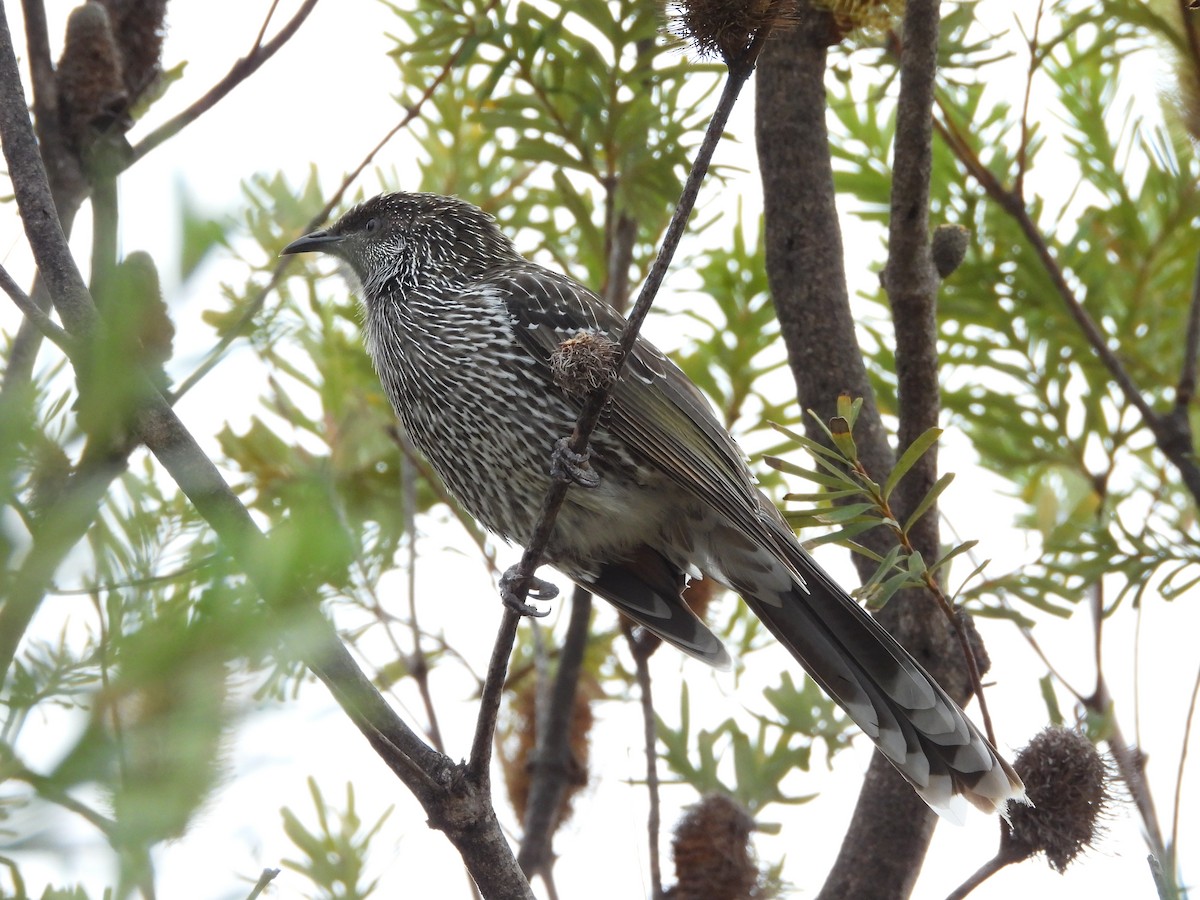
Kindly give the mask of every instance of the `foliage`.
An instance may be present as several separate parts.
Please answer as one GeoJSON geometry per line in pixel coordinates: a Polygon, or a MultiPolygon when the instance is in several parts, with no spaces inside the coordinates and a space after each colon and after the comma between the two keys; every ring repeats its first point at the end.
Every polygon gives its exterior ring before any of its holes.
{"type": "MultiPolygon", "coordinates": [[[[1153,53],[1179,61],[1188,41],[1160,3],[1054,3],[1022,51],[1034,53],[1029,92],[1049,111],[1029,115],[1019,93],[995,87],[1030,61],[980,23],[984,0],[946,5],[932,178],[934,221],[965,226],[974,236],[963,264],[941,285],[939,328],[945,429],[964,432],[981,463],[1009,483],[1025,510],[1018,524],[1036,548],[1030,560],[1008,572],[973,570],[950,599],[1028,630],[1047,617],[1071,617],[1084,598],[1103,597],[1103,614],[1134,604],[1187,601],[1200,580],[1194,500],[1061,298],[1078,296],[1154,409],[1176,403],[1200,226],[1200,161],[1183,89],[1153,110],[1127,83],[1131,63],[1153,53]],[[1028,208],[1035,235],[1013,213],[1028,208]]],[[[0,769],[12,790],[0,799],[0,891],[21,895],[17,812],[57,807],[91,824],[117,859],[115,891],[153,882],[152,852],[183,834],[230,779],[227,749],[241,718],[270,700],[288,703],[309,686],[290,621],[267,611],[188,498],[140,451],[123,458],[76,416],[76,390],[58,351],[0,403],[0,592],[36,576],[49,511],[80,478],[110,479],[79,548],[58,571],[39,612],[56,623],[26,636],[3,681],[0,769]],[[52,764],[22,750],[55,716],[68,716],[52,764]]],[[[437,734],[438,710],[450,705],[430,687],[430,672],[477,683],[476,664],[417,620],[440,597],[419,597],[404,617],[393,597],[407,597],[422,564],[417,537],[468,548],[469,564],[494,575],[494,545],[448,499],[398,431],[359,337],[359,314],[347,292],[310,269],[286,271],[275,260],[335,191],[328,173],[310,172],[302,184],[271,172],[246,177],[242,204],[225,215],[204,214],[187,194],[180,196],[180,272],[184,287],[223,262],[219,295],[202,314],[212,353],[190,372],[190,358],[165,363],[173,402],[231,369],[231,346],[249,348],[257,382],[224,393],[253,413],[209,435],[217,462],[271,540],[270,578],[295,594],[320,597],[373,679],[437,734]]],[[[522,248],[622,305],[644,278],[699,140],[720,68],[695,62],[662,36],[663,10],[645,1],[396,3],[398,103],[421,111],[409,131],[419,171],[378,173],[342,205],[378,189],[424,189],[469,197],[494,214],[522,248]]],[[[777,455],[763,486],[805,506],[787,516],[798,526],[833,528],[813,539],[852,546],[866,528],[893,528],[902,542],[858,592],[872,607],[904,588],[947,584],[951,563],[971,558],[973,538],[927,561],[902,545],[915,519],[951,486],[951,474],[938,481],[920,508],[902,523],[887,503],[896,485],[940,434],[933,430],[904,451],[883,485],[855,470],[854,405],[843,399],[840,422],[822,423],[833,449],[798,432],[756,216],[717,213],[689,235],[663,319],[681,335],[672,352],[730,428],[777,455]]],[[[677,723],[659,700],[659,762],[691,792],[724,791],[756,815],[770,804],[801,804],[820,790],[812,750],[822,742],[827,759],[849,744],[849,724],[821,691],[784,673],[734,715],[693,706],[683,686],[677,723]]],[[[828,83],[838,192],[875,237],[890,215],[895,45],[843,52],[828,83]]],[[[285,863],[328,897],[364,897],[372,892],[363,861],[388,814],[368,826],[348,784],[344,808],[334,810],[310,779],[317,826],[284,806],[282,827],[300,857],[285,863]]],[[[880,409],[896,414],[896,362],[881,291],[860,291],[861,324],[880,409]]],[[[628,701],[637,679],[618,627],[603,619],[583,665],[610,702],[628,701]]],[[[714,625],[745,659],[767,640],[759,625],[734,604],[713,604],[714,625]]],[[[558,652],[559,627],[523,638],[513,662],[514,682],[558,652]]],[[[1095,739],[1110,737],[1123,710],[1090,708],[1079,696],[1095,739]]],[[[1041,683],[1049,718],[1061,722],[1067,689],[1048,675],[1041,683]]],[[[136,109],[174,101],[171,92],[150,92],[136,109]]],[[[86,896],[83,888],[47,889],[46,896],[86,896]]],[[[131,347],[106,346],[108,367],[131,347]]]]}

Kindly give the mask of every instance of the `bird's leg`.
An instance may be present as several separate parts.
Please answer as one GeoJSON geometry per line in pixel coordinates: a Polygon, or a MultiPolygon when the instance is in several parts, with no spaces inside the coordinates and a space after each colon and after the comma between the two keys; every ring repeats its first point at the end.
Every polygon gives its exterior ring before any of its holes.
{"type": "Polygon", "coordinates": [[[574,483],[585,488],[596,488],[600,483],[600,476],[587,466],[593,451],[589,446],[583,453],[577,453],[569,447],[569,438],[563,437],[556,441],[551,457],[550,475],[555,479],[574,483]]]}
{"type": "Polygon", "coordinates": [[[523,580],[528,584],[527,597],[538,600],[552,600],[558,595],[559,589],[554,584],[531,575],[523,579],[519,572],[519,563],[507,568],[500,578],[500,591],[503,604],[521,615],[540,618],[549,614],[549,610],[540,610],[524,602],[518,597],[516,589],[523,580]]]}

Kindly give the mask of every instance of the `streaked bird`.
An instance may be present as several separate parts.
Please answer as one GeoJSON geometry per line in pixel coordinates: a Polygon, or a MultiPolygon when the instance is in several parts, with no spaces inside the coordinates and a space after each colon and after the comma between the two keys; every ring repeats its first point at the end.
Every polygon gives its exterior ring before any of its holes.
{"type": "MultiPolygon", "coordinates": [[[[585,462],[564,461],[581,486],[569,489],[546,553],[546,561],[678,649],[712,665],[727,666],[730,660],[720,641],[680,598],[688,578],[709,577],[733,590],[934,809],[960,819],[963,799],[988,812],[1004,812],[1007,802],[1025,798],[1020,779],[933,678],[808,555],[770,501],[758,491],[742,454],[697,388],[663,353],[639,338],[616,382],[585,462]]],[[[529,539],[551,480],[551,453],[576,420],[583,399],[554,378],[551,359],[565,341],[602,335],[617,341],[626,321],[588,288],[521,256],[489,215],[463,200],[432,194],[392,192],[354,207],[332,226],[292,241],[282,253],[325,252],[338,258],[365,308],[365,342],[389,399],[409,435],[462,505],[488,529],[517,544],[529,539]]]]}

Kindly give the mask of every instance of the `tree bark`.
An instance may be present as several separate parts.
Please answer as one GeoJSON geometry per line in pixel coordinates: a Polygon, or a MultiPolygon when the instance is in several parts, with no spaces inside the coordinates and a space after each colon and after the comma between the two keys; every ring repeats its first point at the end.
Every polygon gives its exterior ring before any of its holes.
{"type": "MultiPolygon", "coordinates": [[[[802,2],[796,26],[780,35],[765,49],[758,69],[756,137],[764,190],[766,258],[769,282],[801,404],[828,419],[840,392],[865,400],[854,433],[859,455],[873,478],[882,483],[896,458],[874,400],[849,305],[826,124],[825,70],[828,46],[838,39],[831,16],[802,2]]],[[[937,819],[885,759],[875,753],[849,826],[820,898],[903,898],[911,894],[937,819]]],[[[905,444],[938,420],[936,320],[933,305],[937,278],[921,280],[929,271],[927,208],[928,166],[920,156],[929,146],[928,128],[916,130],[906,160],[917,172],[893,198],[904,208],[897,224],[921,251],[908,279],[897,254],[893,283],[904,289],[893,298],[893,309],[907,321],[897,326],[897,357],[905,356],[906,405],[901,411],[900,431],[905,444]],[[909,321],[906,304],[920,313],[909,321]]],[[[909,591],[894,597],[879,618],[960,703],[969,694],[953,632],[933,600],[922,592],[909,591]]],[[[936,456],[896,500],[910,510],[936,477],[936,456]]],[[[917,548],[930,560],[938,549],[936,521],[932,516],[917,536],[917,548]]],[[[892,537],[876,528],[858,538],[881,554],[890,547],[892,537]]],[[[872,561],[856,557],[855,562],[864,578],[875,568],[872,561]]],[[[936,41],[936,2],[926,0],[923,13],[932,5],[932,30],[936,41]]],[[[811,438],[820,439],[814,426],[806,425],[811,438]]]]}

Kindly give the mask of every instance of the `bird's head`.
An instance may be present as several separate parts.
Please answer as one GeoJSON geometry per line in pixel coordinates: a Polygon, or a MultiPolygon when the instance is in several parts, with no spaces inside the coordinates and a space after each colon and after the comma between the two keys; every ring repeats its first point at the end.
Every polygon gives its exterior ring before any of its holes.
{"type": "Polygon", "coordinates": [[[290,243],[280,253],[326,252],[338,258],[356,282],[361,298],[368,303],[381,296],[421,288],[465,285],[496,265],[521,258],[490,216],[477,207],[456,198],[426,193],[393,193],[379,195],[352,208],[328,229],[313,232],[290,243]]]}

